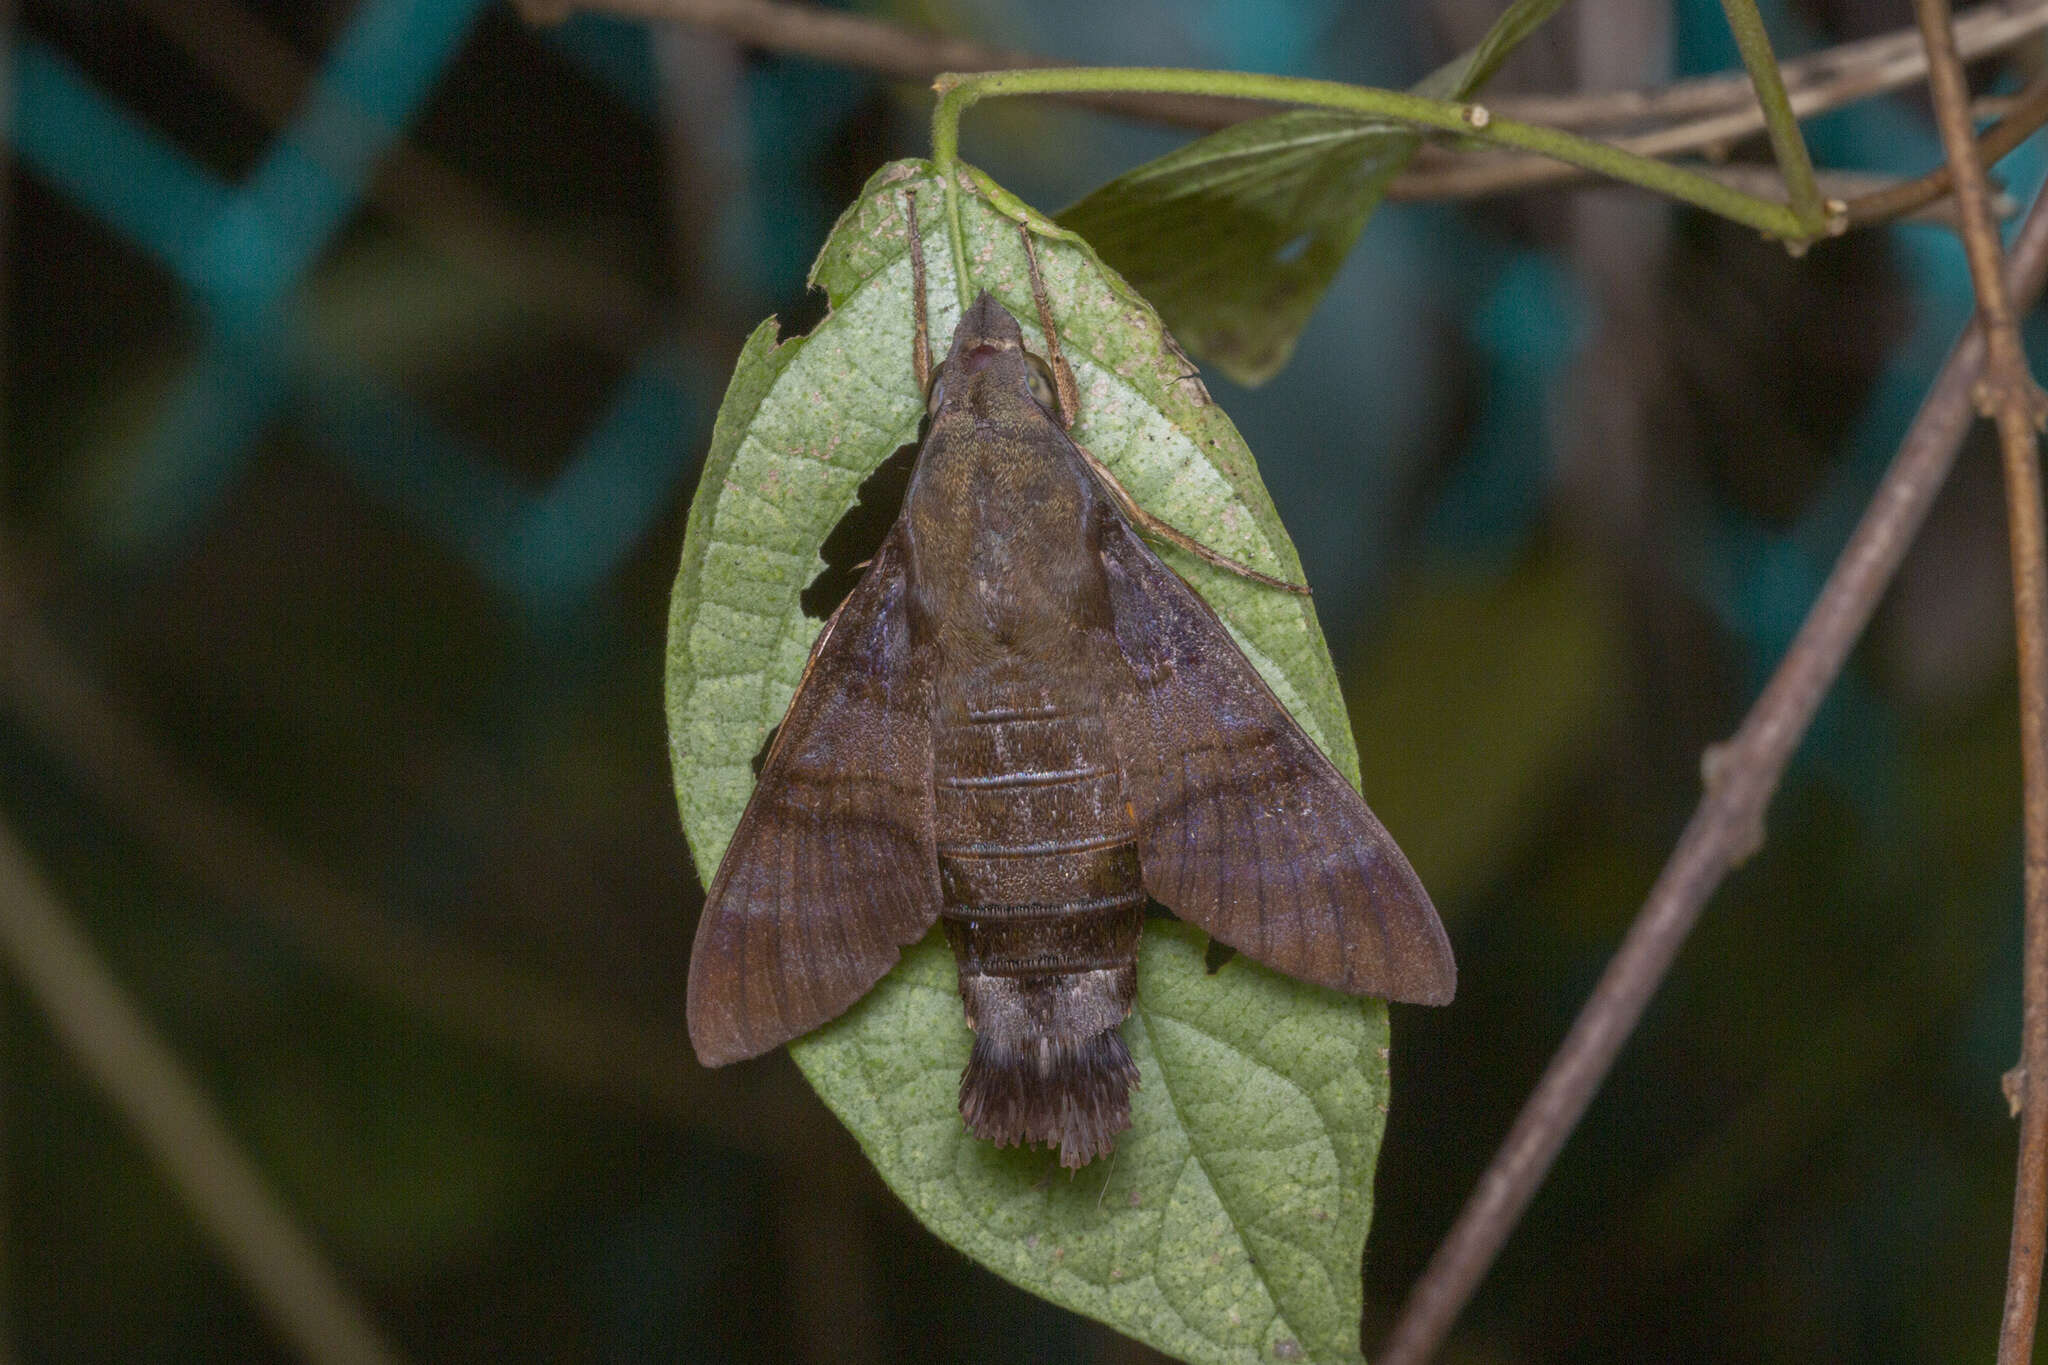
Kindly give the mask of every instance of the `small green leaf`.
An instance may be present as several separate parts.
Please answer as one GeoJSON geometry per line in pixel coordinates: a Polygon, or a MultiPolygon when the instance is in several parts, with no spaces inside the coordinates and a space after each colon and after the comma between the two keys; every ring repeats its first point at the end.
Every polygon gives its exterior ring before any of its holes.
{"type": "Polygon", "coordinates": [[[1564,0],[1516,0],[1494,23],[1478,44],[1411,87],[1414,94],[1450,100],[1466,100],[1485,85],[1520,43],[1551,17],[1564,0]]]}
{"type": "MultiPolygon", "coordinates": [[[[935,1233],[1024,1287],[1192,1361],[1357,1360],[1361,1257],[1386,1094],[1386,1007],[1295,983],[1239,958],[1209,976],[1199,932],[1156,922],[1144,933],[1137,1011],[1124,1028],[1143,1080],[1116,1155],[1069,1176],[1051,1151],[998,1150],[965,1133],[956,1092],[969,1044],[950,955],[937,935],[918,946],[848,1015],[792,1045],[799,1065],[906,1203],[935,1233]]],[[[841,220],[812,272],[832,310],[808,336],[778,343],[772,322],[749,339],[725,399],[690,518],[671,612],[667,698],[677,796],[698,868],[708,884],[751,790],[750,760],[787,705],[820,624],[801,613],[798,596],[823,566],[817,550],[873,468],[916,434],[922,403],[911,372],[912,309],[904,198],[916,194],[936,345],[942,348],[959,313],[940,184],[925,162],[899,162],[881,170],[841,220]]],[[[965,253],[974,287],[990,289],[1034,335],[1037,329],[1017,222],[1030,226],[1081,398],[1077,436],[1145,506],[1233,558],[1296,579],[1300,568],[1242,441],[1144,303],[1077,238],[1032,213],[976,172],[962,169],[959,184],[965,253]]],[[[1336,680],[1311,605],[1168,551],[1169,559],[1211,602],[1284,702],[1354,783],[1358,767],[1336,680]]]]}
{"type": "MultiPolygon", "coordinates": [[[[1060,223],[1081,235],[1155,305],[1188,350],[1242,384],[1261,384],[1286,364],[1300,331],[1391,184],[1421,145],[1422,136],[1407,126],[1332,111],[1298,110],[1234,125],[1144,164],[1094,191],[1058,215],[1060,223]]],[[[1419,82],[1413,92],[1438,99],[1465,100],[1491,77],[1515,46],[1556,10],[1563,0],[1516,0],[1474,48],[1419,82]]]]}
{"type": "Polygon", "coordinates": [[[1060,213],[1059,222],[1087,238],[1155,304],[1190,351],[1240,383],[1257,384],[1273,376],[1290,357],[1296,338],[1394,176],[1405,166],[1421,139],[1407,127],[1332,111],[1298,110],[1234,125],[1129,171],[1060,213]]]}

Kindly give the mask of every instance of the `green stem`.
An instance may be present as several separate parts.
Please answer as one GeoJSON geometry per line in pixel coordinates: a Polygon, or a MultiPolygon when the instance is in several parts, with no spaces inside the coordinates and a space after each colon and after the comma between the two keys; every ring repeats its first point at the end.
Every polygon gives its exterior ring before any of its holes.
{"type": "Polygon", "coordinates": [[[1686,202],[1787,241],[1808,242],[1826,234],[1824,225],[1810,226],[1790,207],[1732,189],[1705,176],[1600,142],[1553,129],[1489,115],[1482,104],[1441,101],[1404,93],[1327,81],[1249,73],[1159,68],[1062,68],[942,75],[933,83],[940,96],[934,109],[932,141],[934,166],[948,179],[949,213],[957,212],[951,180],[957,162],[959,118],[970,105],[990,96],[1119,92],[1197,94],[1279,102],[1351,112],[1454,133],[1504,147],[1535,153],[1686,202]]]}
{"type": "Polygon", "coordinates": [[[945,85],[950,78],[942,74],[934,83],[942,92],[933,116],[933,163],[941,181],[958,304],[963,314],[971,304],[968,288],[965,243],[961,212],[957,155],[959,114],[978,97],[973,96],[954,104],[950,118],[940,115],[956,92],[945,85]]]}
{"type": "Polygon", "coordinates": [[[949,164],[942,166],[942,192],[958,306],[963,314],[971,304],[971,283],[968,269],[959,193],[959,173],[956,165],[949,164]]]}
{"type": "Polygon", "coordinates": [[[1828,214],[1814,174],[1814,169],[1755,0],[1722,0],[1724,11],[1763,112],[1774,155],[1786,185],[1790,207],[1802,226],[1801,237],[1815,238],[1828,232],[1828,214]]]}

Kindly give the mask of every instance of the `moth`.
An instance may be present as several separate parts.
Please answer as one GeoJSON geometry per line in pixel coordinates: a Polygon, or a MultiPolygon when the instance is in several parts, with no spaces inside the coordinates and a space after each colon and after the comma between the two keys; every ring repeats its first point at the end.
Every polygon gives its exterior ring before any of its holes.
{"type": "MultiPolygon", "coordinates": [[[[1127,496],[1068,434],[1074,382],[1026,350],[1018,322],[986,291],[960,317],[945,362],[929,380],[928,423],[901,512],[864,574],[821,633],[707,896],[688,976],[688,1029],[699,1059],[713,1067],[762,1054],[842,1014],[938,921],[953,948],[972,1046],[959,1093],[966,1128],[996,1144],[1053,1144],[1068,1168],[1107,1154],[1128,1124],[1137,1070],[1118,1029],[1136,999],[1136,954],[1149,897],[1266,967],[1343,992],[1439,1005],[1452,997],[1456,975],[1447,935],[1409,863],[1355,790],[1289,716],[1203,600],[1140,538],[1127,496]]],[[[920,382],[925,380],[922,271],[912,208],[920,382]]],[[[1049,353],[1058,344],[1033,256],[1033,276],[1049,353]]]]}

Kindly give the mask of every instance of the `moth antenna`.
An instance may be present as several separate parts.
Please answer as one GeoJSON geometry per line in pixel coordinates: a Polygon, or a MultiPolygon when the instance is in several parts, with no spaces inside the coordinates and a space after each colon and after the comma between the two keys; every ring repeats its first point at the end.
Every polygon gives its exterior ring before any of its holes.
{"type": "Polygon", "coordinates": [[[908,246],[912,270],[913,308],[914,316],[913,361],[914,376],[921,396],[929,389],[932,368],[927,316],[926,268],[922,248],[922,239],[916,212],[916,195],[914,190],[904,192],[908,228],[908,246]]]}
{"type": "Polygon", "coordinates": [[[1026,257],[1029,277],[1047,352],[1046,359],[1053,373],[1063,429],[1072,430],[1078,410],[1078,386],[1072,370],[1064,355],[1052,315],[1050,300],[1040,269],[1031,232],[1027,224],[1019,223],[1018,228],[1026,257]]]}
{"type": "Polygon", "coordinates": [[[1117,502],[1125,515],[1141,533],[1174,545],[1219,568],[1262,585],[1302,596],[1312,596],[1310,588],[1253,569],[1208,547],[1189,535],[1140,507],[1111,471],[1084,447],[1075,442],[1075,447],[1099,481],[1117,502]]]}

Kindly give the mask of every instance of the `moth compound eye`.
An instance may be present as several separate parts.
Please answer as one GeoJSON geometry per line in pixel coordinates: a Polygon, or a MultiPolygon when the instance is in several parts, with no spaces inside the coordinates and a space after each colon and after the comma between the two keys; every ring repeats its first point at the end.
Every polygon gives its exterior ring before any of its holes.
{"type": "Polygon", "coordinates": [[[1050,413],[1059,415],[1060,411],[1057,396],[1057,387],[1049,366],[1038,356],[1027,351],[1025,355],[1028,362],[1030,391],[1035,400],[1050,413]]]}
{"type": "Polygon", "coordinates": [[[935,415],[943,399],[945,384],[945,363],[941,362],[933,369],[929,383],[927,399],[927,415],[935,415]]]}

